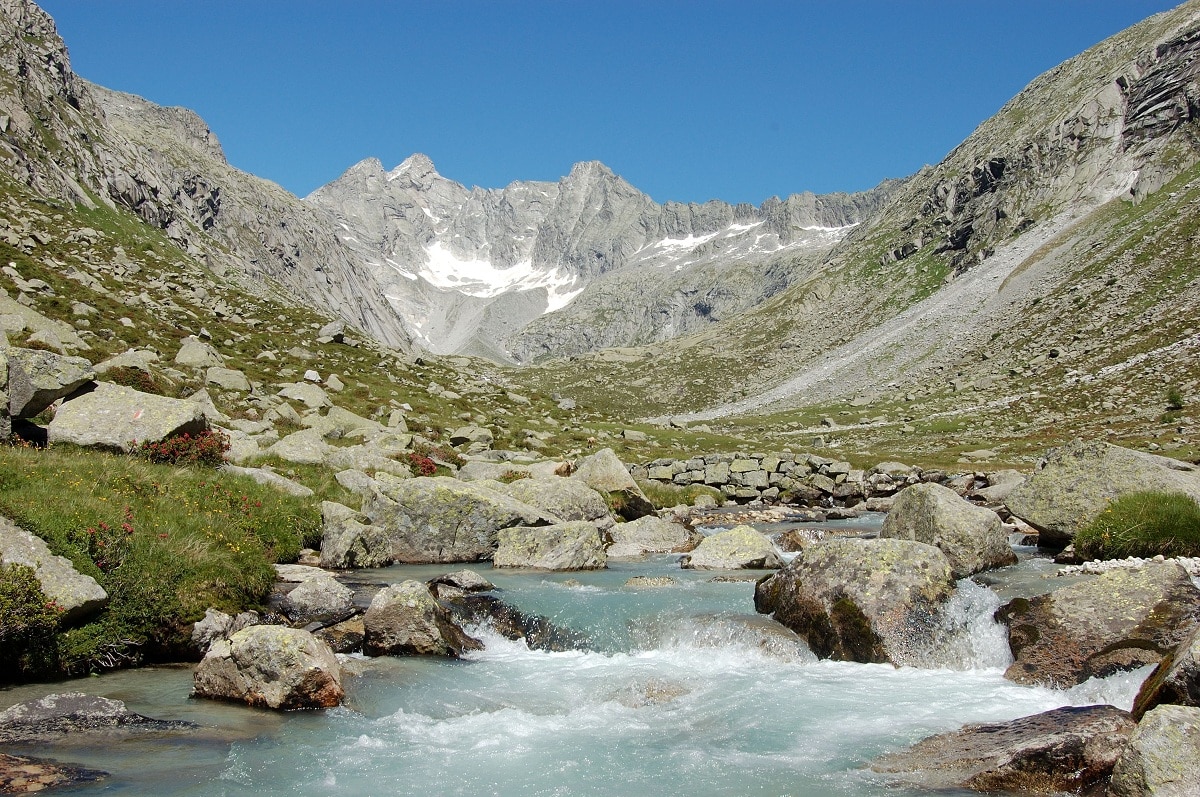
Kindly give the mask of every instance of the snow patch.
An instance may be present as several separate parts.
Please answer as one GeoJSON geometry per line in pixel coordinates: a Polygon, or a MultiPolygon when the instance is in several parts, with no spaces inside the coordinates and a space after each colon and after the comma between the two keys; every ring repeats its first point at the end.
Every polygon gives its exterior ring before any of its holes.
{"type": "Polygon", "coordinates": [[[439,241],[426,247],[427,262],[418,271],[419,276],[433,286],[481,298],[490,298],[504,293],[543,289],[547,291],[549,306],[546,312],[560,309],[578,295],[582,288],[576,289],[578,279],[557,268],[542,270],[535,268],[530,260],[523,260],[508,268],[497,268],[488,260],[476,258],[466,259],[456,256],[439,241]]]}

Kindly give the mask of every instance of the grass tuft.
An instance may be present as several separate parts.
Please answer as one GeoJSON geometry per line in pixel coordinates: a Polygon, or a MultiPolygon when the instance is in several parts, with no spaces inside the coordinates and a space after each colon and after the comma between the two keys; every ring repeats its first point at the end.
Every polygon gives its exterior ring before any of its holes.
{"type": "Polygon", "coordinates": [[[1077,553],[1089,559],[1114,559],[1132,556],[1147,558],[1161,554],[1166,557],[1181,556],[1200,556],[1200,506],[1188,494],[1145,491],[1127,494],[1113,501],[1102,514],[1075,535],[1074,542],[1077,553]]]}

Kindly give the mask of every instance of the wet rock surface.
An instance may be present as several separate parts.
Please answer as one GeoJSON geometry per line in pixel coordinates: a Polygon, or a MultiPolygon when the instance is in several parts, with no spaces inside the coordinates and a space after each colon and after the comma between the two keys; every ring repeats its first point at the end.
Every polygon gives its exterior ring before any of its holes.
{"type": "Polygon", "coordinates": [[[94,782],[107,777],[108,773],[34,757],[14,756],[0,753],[0,794],[34,794],[94,782]]]}
{"type": "Polygon", "coordinates": [[[124,702],[82,693],[51,694],[40,699],[17,704],[0,713],[0,744],[52,743],[70,737],[77,739],[81,734],[98,733],[108,734],[114,731],[137,734],[187,731],[196,727],[193,723],[175,720],[158,720],[129,711],[124,702]]]}

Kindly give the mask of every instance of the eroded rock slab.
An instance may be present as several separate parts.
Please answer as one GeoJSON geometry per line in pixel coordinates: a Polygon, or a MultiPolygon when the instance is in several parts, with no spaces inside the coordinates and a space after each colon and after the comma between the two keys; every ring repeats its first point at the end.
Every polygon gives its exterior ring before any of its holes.
{"type": "Polygon", "coordinates": [[[193,723],[176,720],[157,720],[129,711],[123,701],[77,692],[48,695],[39,699],[16,704],[0,713],[0,744],[14,744],[51,743],[69,737],[78,738],[81,734],[106,733],[115,730],[130,733],[154,733],[184,731],[197,727],[193,723]]]}

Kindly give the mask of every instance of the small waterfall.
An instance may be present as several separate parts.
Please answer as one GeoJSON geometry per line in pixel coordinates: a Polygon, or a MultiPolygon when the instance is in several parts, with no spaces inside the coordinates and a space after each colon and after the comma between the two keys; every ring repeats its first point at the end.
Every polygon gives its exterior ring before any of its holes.
{"type": "Polygon", "coordinates": [[[966,670],[1006,668],[1012,661],[1005,628],[993,618],[1001,603],[1000,597],[988,587],[980,585],[968,578],[960,580],[954,593],[938,614],[934,628],[926,644],[917,646],[913,656],[916,666],[941,669],[966,670]]]}

